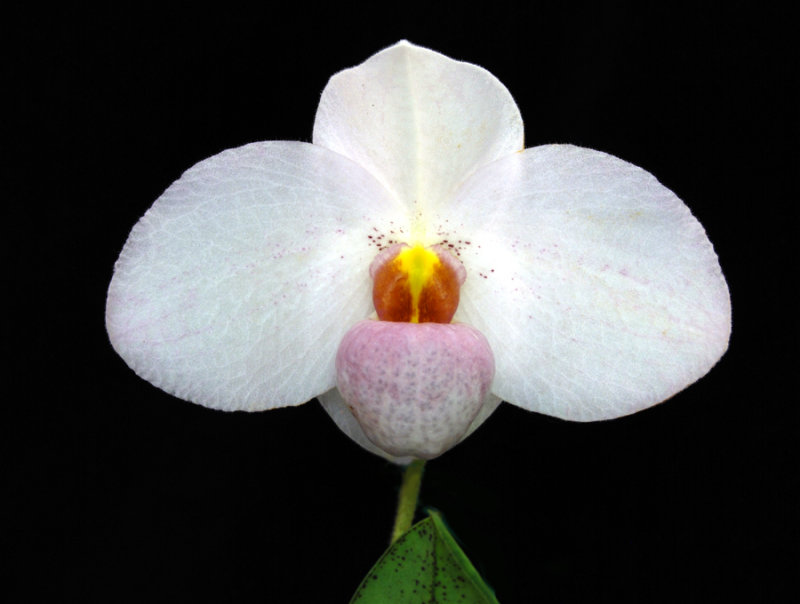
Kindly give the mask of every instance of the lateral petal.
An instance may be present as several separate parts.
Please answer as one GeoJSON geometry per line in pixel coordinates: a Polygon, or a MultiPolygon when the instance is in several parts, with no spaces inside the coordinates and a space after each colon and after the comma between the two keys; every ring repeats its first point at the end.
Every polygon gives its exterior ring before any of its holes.
{"type": "Polygon", "coordinates": [[[405,211],[371,174],[345,157],[311,144],[292,142],[262,142],[228,150],[195,165],[165,191],[133,229],[118,260],[108,294],[106,325],[113,346],[138,375],[173,395],[212,408],[250,411],[301,404],[335,385],[335,355],[340,340],[351,325],[372,312],[369,266],[378,250],[371,233],[408,222],[405,211]]]}
{"type": "Polygon", "coordinates": [[[403,41],[376,54],[360,65],[340,72],[332,77],[323,92],[315,121],[313,142],[350,157],[373,173],[390,190],[417,213],[437,208],[450,200],[454,192],[470,174],[480,167],[523,148],[523,125],[519,111],[509,92],[498,79],[481,67],[451,59],[433,51],[403,41]]]}
{"type": "Polygon", "coordinates": [[[493,393],[521,407],[565,419],[583,421],[607,419],[629,414],[668,398],[706,374],[726,350],[732,325],[729,291],[712,246],[702,227],[678,197],[645,171],[608,154],[567,145],[552,145],[533,148],[498,161],[475,174],[458,193],[447,217],[437,217],[442,229],[450,228],[468,275],[461,291],[461,304],[455,318],[481,330],[495,352],[496,372],[493,393]]]}

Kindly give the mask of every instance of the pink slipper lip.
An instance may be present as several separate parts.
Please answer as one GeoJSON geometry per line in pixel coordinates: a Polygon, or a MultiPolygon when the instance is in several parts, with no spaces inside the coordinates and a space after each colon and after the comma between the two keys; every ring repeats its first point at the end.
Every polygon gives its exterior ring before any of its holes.
{"type": "Polygon", "coordinates": [[[472,422],[489,396],[494,373],[493,354],[485,337],[473,327],[458,323],[414,323],[365,320],[356,324],[345,336],[338,350],[336,362],[338,388],[368,438],[377,446],[391,455],[430,459],[438,456],[462,440],[472,422]]]}

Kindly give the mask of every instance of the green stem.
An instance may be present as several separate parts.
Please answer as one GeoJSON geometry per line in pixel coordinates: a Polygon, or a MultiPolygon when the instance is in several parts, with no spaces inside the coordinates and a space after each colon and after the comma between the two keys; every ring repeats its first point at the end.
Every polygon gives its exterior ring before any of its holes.
{"type": "Polygon", "coordinates": [[[392,544],[401,536],[410,529],[414,518],[420,489],[423,470],[425,462],[424,460],[413,460],[405,469],[399,494],[396,517],[391,539],[392,544]]]}

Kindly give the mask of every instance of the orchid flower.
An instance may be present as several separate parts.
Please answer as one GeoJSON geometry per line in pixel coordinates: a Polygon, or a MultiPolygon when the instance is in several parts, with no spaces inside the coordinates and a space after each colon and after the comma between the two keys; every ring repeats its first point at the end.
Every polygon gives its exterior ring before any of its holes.
{"type": "Polygon", "coordinates": [[[665,400],[706,374],[727,348],[731,322],[729,293],[716,256],[702,227],[678,197],[643,170],[607,154],[569,145],[547,145],[524,149],[522,117],[509,91],[488,71],[403,41],[332,77],[321,95],[311,143],[278,141],[254,143],[220,153],[193,166],[170,186],[134,227],[117,261],[108,294],[106,320],[112,346],[138,375],[175,396],[215,409],[255,411],[302,404],[317,397],[339,427],[362,447],[399,463],[435,457],[467,437],[504,401],[531,411],[575,421],[603,420],[630,414],[665,400]]]}

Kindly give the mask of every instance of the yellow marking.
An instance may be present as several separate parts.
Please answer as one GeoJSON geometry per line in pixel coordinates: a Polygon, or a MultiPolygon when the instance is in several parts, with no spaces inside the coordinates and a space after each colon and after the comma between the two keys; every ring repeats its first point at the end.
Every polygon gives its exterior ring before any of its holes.
{"type": "Polygon", "coordinates": [[[418,243],[417,245],[403,249],[394,260],[399,270],[408,275],[408,285],[411,298],[412,310],[410,322],[419,323],[419,300],[423,288],[433,275],[435,270],[441,263],[436,253],[429,250],[418,243]]]}

